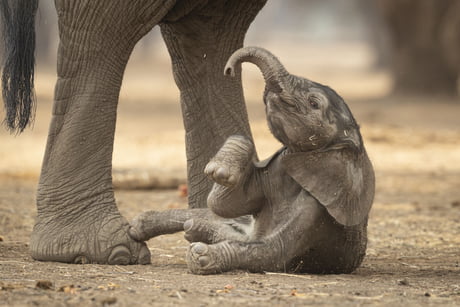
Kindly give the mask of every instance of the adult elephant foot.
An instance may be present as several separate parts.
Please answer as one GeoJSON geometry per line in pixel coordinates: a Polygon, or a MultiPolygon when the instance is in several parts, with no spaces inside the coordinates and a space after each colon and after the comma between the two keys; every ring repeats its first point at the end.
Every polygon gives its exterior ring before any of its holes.
{"type": "Polygon", "coordinates": [[[118,212],[101,212],[94,215],[94,211],[92,215],[79,216],[69,222],[69,217],[38,218],[31,238],[31,249],[32,257],[37,260],[84,264],[88,263],[99,264],[126,265],[131,264],[150,264],[150,253],[145,243],[133,240],[128,234],[129,224],[118,212]]]}
{"type": "Polygon", "coordinates": [[[134,240],[128,234],[129,224],[120,214],[115,204],[112,180],[112,157],[118,99],[124,71],[130,55],[136,43],[172,9],[176,1],[126,1],[56,0],[60,40],[58,51],[57,79],[52,116],[37,195],[37,208],[38,216],[31,240],[31,250],[33,258],[38,260],[74,263],[123,264],[150,263],[150,254],[145,244],[134,240]]]}

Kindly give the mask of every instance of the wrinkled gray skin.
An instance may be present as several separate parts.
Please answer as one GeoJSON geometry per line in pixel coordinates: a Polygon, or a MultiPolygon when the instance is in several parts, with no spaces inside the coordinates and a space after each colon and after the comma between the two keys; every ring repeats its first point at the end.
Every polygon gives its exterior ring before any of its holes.
{"type": "Polygon", "coordinates": [[[150,263],[150,252],[144,243],[133,240],[128,234],[129,224],[120,214],[116,205],[112,184],[112,154],[119,92],[127,62],[136,43],[155,26],[159,25],[172,60],[174,76],[181,93],[181,104],[185,125],[190,208],[206,207],[206,198],[212,186],[203,173],[204,166],[229,136],[236,134],[252,139],[243,97],[240,75],[230,81],[221,74],[228,57],[241,46],[248,27],[267,0],[137,0],[55,0],[59,23],[58,75],[53,112],[37,195],[37,217],[30,243],[32,258],[39,260],[78,263],[98,263],[121,264],[150,263]]]}
{"type": "Polygon", "coordinates": [[[329,87],[289,74],[272,54],[262,48],[246,47],[235,52],[228,61],[224,74],[235,76],[241,62],[247,61],[255,64],[262,70],[266,83],[264,98],[267,119],[271,132],[285,146],[267,160],[258,163],[253,143],[248,137],[235,135],[229,138],[206,166],[205,173],[215,182],[207,201],[209,209],[177,210],[162,212],[146,212],[133,220],[130,234],[140,240],[145,240],[151,237],[184,229],[186,239],[192,242],[187,254],[187,263],[191,272],[198,274],[211,274],[237,269],[253,271],[279,271],[321,273],[349,273],[356,269],[364,258],[367,241],[367,222],[374,195],[374,175],[372,166],[365,151],[358,126],[343,99],[329,87]]]}

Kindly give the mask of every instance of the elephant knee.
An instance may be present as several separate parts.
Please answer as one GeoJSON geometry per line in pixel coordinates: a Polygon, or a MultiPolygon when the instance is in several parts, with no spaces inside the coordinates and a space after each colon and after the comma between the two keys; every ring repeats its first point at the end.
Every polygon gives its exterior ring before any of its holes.
{"type": "Polygon", "coordinates": [[[211,192],[208,197],[207,201],[207,205],[210,210],[215,214],[221,217],[226,218],[235,218],[241,216],[241,215],[236,212],[231,204],[217,197],[211,192]]]}

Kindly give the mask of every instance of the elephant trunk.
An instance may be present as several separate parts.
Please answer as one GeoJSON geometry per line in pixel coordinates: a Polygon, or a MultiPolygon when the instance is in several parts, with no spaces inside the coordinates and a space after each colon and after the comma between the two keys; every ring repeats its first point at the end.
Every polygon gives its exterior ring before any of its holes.
{"type": "Polygon", "coordinates": [[[267,84],[277,84],[282,88],[281,84],[289,75],[289,74],[279,60],[271,53],[265,49],[258,47],[244,47],[234,52],[228,60],[224,70],[225,75],[235,76],[235,70],[237,65],[244,62],[249,62],[255,64],[260,69],[267,84]]]}

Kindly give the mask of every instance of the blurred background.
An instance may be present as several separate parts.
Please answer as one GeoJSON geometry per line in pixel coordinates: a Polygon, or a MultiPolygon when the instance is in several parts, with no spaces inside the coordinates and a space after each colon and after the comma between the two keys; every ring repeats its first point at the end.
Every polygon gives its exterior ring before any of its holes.
{"type": "MultiPolygon", "coordinates": [[[[35,276],[56,282],[56,292],[60,285],[75,284],[78,291],[72,297],[63,292],[67,304],[82,305],[83,299],[90,297],[92,304],[107,296],[91,281],[110,280],[122,286],[110,295],[121,306],[130,292],[142,301],[148,301],[140,294],[140,282],[155,296],[152,301],[158,302],[158,290],[170,302],[180,302],[173,297],[195,298],[204,293],[205,302],[220,302],[222,298],[215,289],[229,283],[236,286],[234,293],[228,293],[225,298],[243,302],[247,293],[261,304],[261,296],[266,296],[268,304],[323,302],[328,305],[343,301],[384,305],[444,305],[459,306],[460,201],[460,104],[458,80],[460,69],[460,0],[269,0],[250,27],[244,45],[257,45],[272,51],[291,73],[331,86],[345,99],[360,125],[366,148],[374,166],[376,177],[376,194],[369,224],[369,242],[362,270],[350,276],[330,277],[301,276],[290,279],[286,276],[267,276],[259,283],[243,288],[253,277],[234,275],[213,278],[211,291],[199,281],[200,292],[189,287],[183,271],[183,257],[186,246],[181,234],[152,239],[149,244],[155,269],[146,268],[139,274],[122,269],[74,268],[31,262],[27,246],[36,214],[34,197],[47,137],[56,79],[56,52],[59,39],[53,0],[41,0],[37,20],[37,45],[36,90],[38,105],[34,124],[20,135],[12,135],[0,125],[0,242],[0,287],[3,278],[3,297],[14,305],[38,303],[58,298],[53,292],[38,291],[35,276]]],[[[146,209],[163,210],[186,207],[185,193],[186,165],[184,135],[178,90],[173,79],[170,59],[157,27],[137,45],[126,70],[120,95],[113,160],[117,205],[128,220],[146,209]],[[180,190],[125,191],[129,188],[176,188],[180,190]]],[[[243,83],[250,121],[259,157],[263,159],[273,154],[281,146],[268,131],[262,99],[263,78],[255,66],[247,63],[243,65],[243,83]]],[[[0,105],[0,121],[5,117],[0,105]]]]}
{"type": "MultiPolygon", "coordinates": [[[[460,170],[460,105],[458,80],[460,69],[460,0],[269,0],[249,29],[244,45],[257,45],[268,49],[278,56],[290,72],[330,86],[345,98],[360,124],[376,169],[395,170],[413,169],[431,171],[460,170]]],[[[115,170],[164,170],[185,178],[184,134],[179,103],[179,94],[172,76],[170,59],[157,27],[137,45],[128,65],[121,91],[114,157],[115,170]]],[[[37,24],[37,46],[36,91],[38,99],[37,114],[33,129],[28,129],[20,136],[9,135],[5,129],[0,129],[0,175],[37,178],[44,150],[49,122],[55,81],[55,68],[58,40],[57,19],[53,1],[45,0],[40,2],[37,24]]],[[[249,113],[257,147],[261,158],[267,157],[279,147],[266,126],[262,101],[263,80],[258,70],[249,63],[243,66],[243,80],[249,113]]],[[[5,117],[2,109],[0,116],[5,117]]]]}

